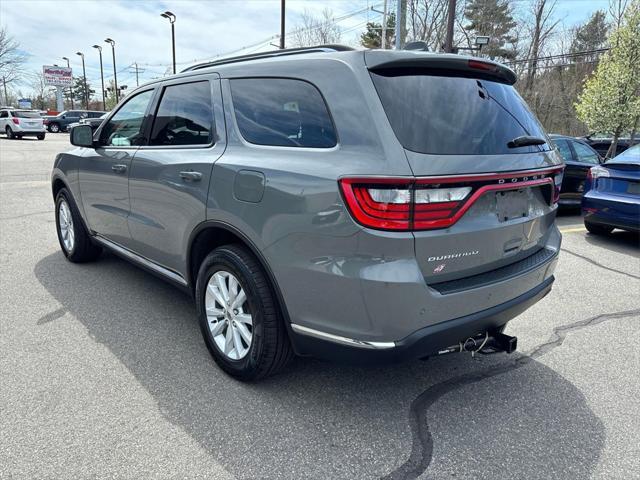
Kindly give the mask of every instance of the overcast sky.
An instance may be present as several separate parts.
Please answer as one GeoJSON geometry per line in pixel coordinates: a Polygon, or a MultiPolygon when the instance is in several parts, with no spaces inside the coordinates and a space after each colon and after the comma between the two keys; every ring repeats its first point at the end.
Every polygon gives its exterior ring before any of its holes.
{"type": "MultiPolygon", "coordinates": [[[[178,70],[194,62],[237,51],[248,46],[241,53],[270,49],[269,42],[278,43],[280,0],[181,0],[163,1],[141,0],[73,0],[69,1],[43,0],[0,0],[0,21],[20,43],[22,49],[29,57],[28,68],[34,71],[41,70],[42,65],[65,64],[61,57],[68,56],[75,75],[81,74],[81,59],[75,53],[80,50],[86,57],[87,79],[96,87],[100,77],[97,49],[91,48],[95,43],[103,46],[105,79],[114,77],[110,46],[103,41],[107,36],[116,40],[116,61],[119,83],[135,87],[135,74],[129,66],[136,62],[143,71],[140,75],[141,82],[164,74],[171,61],[170,23],[159,14],[168,9],[176,15],[176,51],[178,70]]],[[[381,6],[383,1],[365,0],[287,0],[287,30],[293,29],[300,22],[300,15],[305,9],[320,13],[325,6],[329,7],[336,17],[346,17],[338,23],[343,31],[343,43],[353,44],[368,20],[379,20],[380,15],[366,9],[372,5],[381,6]]],[[[607,9],[608,0],[557,0],[558,18],[564,19],[564,29],[586,20],[597,8],[607,9]]],[[[516,9],[526,7],[533,0],[515,0],[516,9]]],[[[389,0],[389,6],[396,2],[389,0]]]]}

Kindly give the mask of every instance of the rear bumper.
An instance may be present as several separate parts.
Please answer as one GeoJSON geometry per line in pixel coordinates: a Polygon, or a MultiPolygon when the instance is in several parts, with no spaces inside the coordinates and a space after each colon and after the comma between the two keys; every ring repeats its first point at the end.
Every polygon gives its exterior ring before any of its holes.
{"type": "MultiPolygon", "coordinates": [[[[510,320],[517,316],[548,294],[554,281],[554,277],[550,276],[539,285],[525,293],[504,303],[472,314],[425,327],[398,341],[392,342],[362,342],[342,337],[322,338],[322,332],[299,331],[293,324],[292,342],[297,353],[332,360],[354,363],[393,363],[436,355],[443,349],[477,334],[490,330],[498,330],[510,320]]],[[[558,260],[556,254],[554,260],[558,260]]]]}
{"type": "Polygon", "coordinates": [[[632,198],[603,195],[597,192],[591,191],[583,196],[582,209],[585,221],[590,223],[608,226],[636,232],[640,231],[640,197],[636,200],[632,198]]]}

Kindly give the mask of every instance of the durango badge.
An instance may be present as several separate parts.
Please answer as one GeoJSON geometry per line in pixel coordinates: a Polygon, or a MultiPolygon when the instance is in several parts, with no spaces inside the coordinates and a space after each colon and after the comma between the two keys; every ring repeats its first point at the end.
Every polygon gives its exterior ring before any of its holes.
{"type": "Polygon", "coordinates": [[[440,261],[444,260],[453,259],[470,256],[478,255],[480,251],[476,250],[471,251],[455,253],[437,256],[428,257],[428,262],[440,261]]]}

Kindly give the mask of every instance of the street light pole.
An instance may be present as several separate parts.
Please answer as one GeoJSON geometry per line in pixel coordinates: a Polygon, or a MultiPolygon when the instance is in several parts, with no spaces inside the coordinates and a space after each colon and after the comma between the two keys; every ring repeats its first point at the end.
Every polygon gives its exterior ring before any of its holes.
{"type": "Polygon", "coordinates": [[[113,67],[114,75],[114,80],[116,99],[116,103],[119,102],[119,92],[117,82],[116,60],[115,55],[115,41],[109,38],[108,37],[105,41],[105,42],[110,44],[112,48],[113,67]]]}
{"type": "MultiPolygon", "coordinates": [[[[71,108],[73,111],[74,107],[73,90],[73,85],[69,87],[70,98],[71,104],[71,108]]],[[[68,57],[62,57],[62,59],[66,60],[67,66],[69,69],[70,67],[70,62],[68,57]]]]}
{"type": "Polygon", "coordinates": [[[84,93],[85,109],[88,110],[88,91],[86,77],[84,54],[81,52],[76,52],[77,55],[81,56],[82,59],[83,73],[84,93]]]}
{"type": "Polygon", "coordinates": [[[281,0],[280,25],[280,49],[284,49],[285,47],[285,0],[281,0]]]}
{"type": "Polygon", "coordinates": [[[102,110],[106,110],[105,94],[104,83],[103,64],[102,57],[102,47],[98,45],[93,45],[93,49],[94,48],[98,49],[99,53],[100,63],[101,78],[102,92],[102,110]]]}
{"type": "Polygon", "coordinates": [[[171,26],[172,42],[172,49],[173,69],[173,73],[176,74],[176,66],[175,43],[175,25],[176,17],[171,11],[166,11],[160,15],[164,18],[167,18],[170,22],[171,26]]]}

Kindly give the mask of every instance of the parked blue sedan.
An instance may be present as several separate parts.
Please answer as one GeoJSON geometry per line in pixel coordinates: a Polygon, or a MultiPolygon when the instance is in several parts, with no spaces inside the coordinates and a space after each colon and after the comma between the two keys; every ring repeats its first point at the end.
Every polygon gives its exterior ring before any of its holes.
{"type": "Polygon", "coordinates": [[[582,201],[582,209],[585,227],[593,234],[608,234],[615,228],[636,232],[640,232],[640,144],[632,147],[605,163],[591,168],[585,184],[585,191],[582,201]]]}

